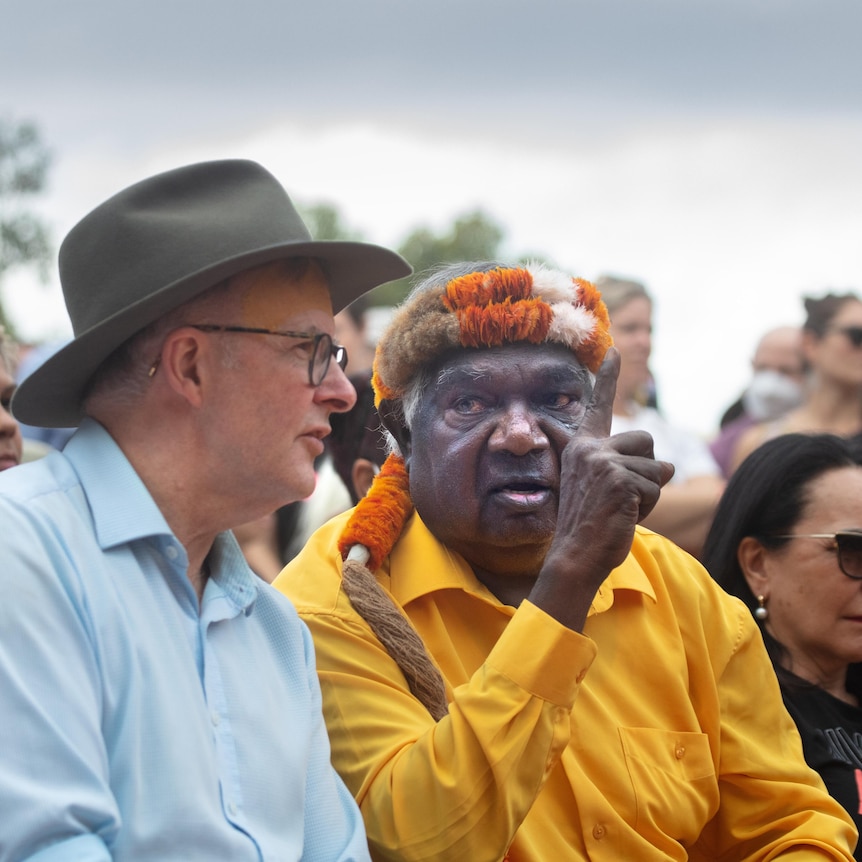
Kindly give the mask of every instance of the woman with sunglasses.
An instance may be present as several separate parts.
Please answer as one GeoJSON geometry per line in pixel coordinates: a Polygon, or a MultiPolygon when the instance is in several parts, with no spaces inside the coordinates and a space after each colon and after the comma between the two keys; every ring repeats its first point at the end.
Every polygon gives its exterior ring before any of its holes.
{"type": "MultiPolygon", "coordinates": [[[[833,435],[788,434],[766,442],[745,460],[729,481],[704,547],[703,563],[723,588],[744,601],[760,625],[786,705],[801,734],[806,760],[822,777],[828,789],[862,828],[862,626],[862,467],[850,442],[833,435]]],[[[757,691],[751,693],[756,708],[757,691]]]]}
{"type": "Polygon", "coordinates": [[[777,420],[756,425],[741,437],[732,457],[732,468],[736,468],[744,458],[765,441],[784,433],[829,433],[847,437],[862,433],[862,300],[853,293],[839,294],[830,293],[818,299],[805,298],[806,319],[802,329],[802,347],[806,377],[804,400],[801,405],[777,420]]]}

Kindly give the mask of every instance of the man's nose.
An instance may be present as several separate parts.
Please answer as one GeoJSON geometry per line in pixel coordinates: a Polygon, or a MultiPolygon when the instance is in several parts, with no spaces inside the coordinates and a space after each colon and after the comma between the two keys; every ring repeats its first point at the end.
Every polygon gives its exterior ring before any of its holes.
{"type": "Polygon", "coordinates": [[[4,407],[0,406],[0,437],[5,437],[13,435],[18,427],[17,422],[12,416],[4,407]]]}
{"type": "Polygon", "coordinates": [[[327,402],[332,412],[345,412],[349,410],[355,405],[357,398],[356,391],[346,374],[335,361],[331,362],[323,381],[316,389],[315,400],[321,402],[327,402]]]}
{"type": "Polygon", "coordinates": [[[549,440],[533,411],[523,404],[517,404],[511,406],[501,414],[489,441],[489,448],[493,451],[503,451],[518,455],[524,455],[536,450],[549,447],[549,440]]]}

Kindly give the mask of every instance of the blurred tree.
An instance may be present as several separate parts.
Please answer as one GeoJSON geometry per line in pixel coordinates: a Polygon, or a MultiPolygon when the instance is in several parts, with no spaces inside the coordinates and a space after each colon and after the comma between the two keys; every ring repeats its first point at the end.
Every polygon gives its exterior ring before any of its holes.
{"type": "MultiPolygon", "coordinates": [[[[457,217],[451,225],[440,234],[425,226],[420,226],[411,231],[397,250],[413,267],[416,275],[441,264],[462,261],[483,261],[499,259],[504,230],[490,217],[479,209],[457,217]]],[[[328,202],[297,207],[314,238],[324,240],[362,240],[362,233],[346,227],[337,208],[328,202]]],[[[406,295],[415,276],[411,276],[381,286],[369,292],[363,301],[369,306],[389,306],[398,304],[406,295]]],[[[523,263],[533,260],[545,260],[541,254],[520,255],[517,261],[523,263]]]]}
{"type": "MultiPolygon", "coordinates": [[[[504,233],[500,226],[480,210],[458,216],[445,232],[437,234],[427,227],[419,227],[413,230],[399,247],[398,251],[413,267],[417,274],[440,264],[461,261],[493,260],[497,258],[504,233]]],[[[411,282],[410,278],[404,278],[376,288],[370,295],[370,302],[375,305],[396,305],[406,296],[411,282]]]]}
{"type": "Polygon", "coordinates": [[[315,240],[362,240],[362,233],[346,226],[337,207],[330,203],[320,202],[319,203],[303,205],[298,203],[297,207],[304,222],[315,240]]]}
{"type": "MultiPolygon", "coordinates": [[[[31,122],[17,122],[0,118],[0,287],[6,273],[14,267],[31,265],[36,267],[42,281],[47,281],[52,254],[52,247],[48,229],[44,222],[28,208],[33,196],[43,191],[50,162],[50,153],[44,145],[37,127],[31,122]]],[[[0,303],[0,324],[12,329],[0,303]]]]}

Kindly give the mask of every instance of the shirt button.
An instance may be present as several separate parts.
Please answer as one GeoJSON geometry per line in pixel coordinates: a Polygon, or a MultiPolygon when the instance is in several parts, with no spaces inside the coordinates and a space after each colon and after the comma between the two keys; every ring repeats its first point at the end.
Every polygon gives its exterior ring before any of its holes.
{"type": "Polygon", "coordinates": [[[228,803],[228,811],[231,816],[235,817],[237,813],[237,805],[232,801],[228,803]]]}
{"type": "Polygon", "coordinates": [[[675,755],[676,759],[681,760],[685,755],[685,748],[682,746],[678,746],[675,750],[675,755]]]}
{"type": "Polygon", "coordinates": [[[220,716],[215,710],[211,712],[211,719],[213,726],[217,727],[220,722],[220,716]]]}
{"type": "Polygon", "coordinates": [[[602,840],[606,834],[606,830],[603,824],[599,823],[594,826],[592,831],[593,837],[597,840],[602,840]]]}
{"type": "Polygon", "coordinates": [[[175,560],[178,556],[178,552],[177,548],[173,545],[169,545],[166,550],[167,557],[171,560],[175,560]]]}

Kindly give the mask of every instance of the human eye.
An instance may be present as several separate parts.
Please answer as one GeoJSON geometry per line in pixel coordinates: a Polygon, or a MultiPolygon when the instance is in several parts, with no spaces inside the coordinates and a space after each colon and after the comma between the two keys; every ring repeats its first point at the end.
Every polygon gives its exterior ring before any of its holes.
{"type": "Polygon", "coordinates": [[[0,392],[0,405],[5,411],[10,412],[11,402],[13,396],[16,390],[17,386],[12,386],[0,392]]]}
{"type": "Polygon", "coordinates": [[[555,410],[565,410],[579,403],[580,399],[570,393],[564,392],[550,392],[544,394],[542,402],[545,407],[555,410]]]}
{"type": "Polygon", "coordinates": [[[451,406],[454,411],[461,415],[475,415],[483,411],[486,406],[485,402],[477,396],[468,395],[458,397],[453,401],[451,406]]]}

